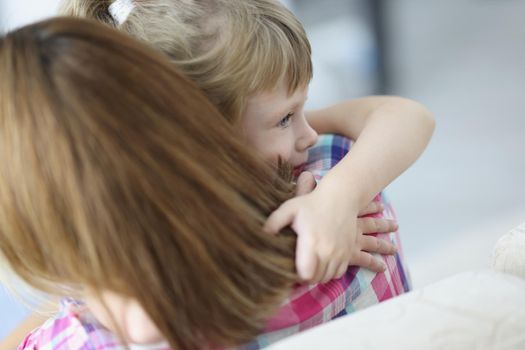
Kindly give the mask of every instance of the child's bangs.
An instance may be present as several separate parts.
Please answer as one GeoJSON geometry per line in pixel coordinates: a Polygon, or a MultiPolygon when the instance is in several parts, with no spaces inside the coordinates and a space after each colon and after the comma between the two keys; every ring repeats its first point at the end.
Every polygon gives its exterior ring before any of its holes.
{"type": "Polygon", "coordinates": [[[306,38],[303,39],[295,35],[290,31],[285,31],[283,27],[277,27],[264,28],[251,42],[255,44],[252,55],[253,59],[249,63],[252,67],[252,73],[249,92],[254,93],[262,91],[272,90],[282,81],[286,82],[289,94],[301,87],[306,87],[312,79],[313,73],[311,59],[311,50],[306,38]]]}
{"type": "Polygon", "coordinates": [[[287,42],[287,47],[283,49],[283,58],[282,60],[285,71],[283,75],[285,75],[288,81],[288,90],[290,94],[300,88],[306,87],[310,82],[313,76],[313,71],[311,59],[311,51],[310,46],[307,41],[302,41],[296,37],[296,41],[287,42]]]}

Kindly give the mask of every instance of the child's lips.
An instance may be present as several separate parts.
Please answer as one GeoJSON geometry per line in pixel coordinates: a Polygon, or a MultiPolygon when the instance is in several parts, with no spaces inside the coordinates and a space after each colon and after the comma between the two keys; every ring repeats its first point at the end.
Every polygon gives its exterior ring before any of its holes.
{"type": "Polygon", "coordinates": [[[305,163],[298,165],[293,168],[293,176],[296,178],[304,171],[306,164],[305,163]]]}

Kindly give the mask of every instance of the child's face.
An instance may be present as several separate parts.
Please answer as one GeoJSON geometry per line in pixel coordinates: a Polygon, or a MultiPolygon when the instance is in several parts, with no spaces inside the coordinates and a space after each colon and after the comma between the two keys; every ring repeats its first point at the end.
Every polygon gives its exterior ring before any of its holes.
{"type": "Polygon", "coordinates": [[[307,150],[316,143],[318,135],[310,126],[304,116],[304,105],[307,98],[308,88],[299,89],[289,96],[286,85],[282,82],[275,90],[256,94],[248,99],[246,106],[242,115],[241,125],[247,142],[256,148],[264,158],[276,165],[280,156],[282,161],[287,162],[297,169],[307,161],[307,150]]]}

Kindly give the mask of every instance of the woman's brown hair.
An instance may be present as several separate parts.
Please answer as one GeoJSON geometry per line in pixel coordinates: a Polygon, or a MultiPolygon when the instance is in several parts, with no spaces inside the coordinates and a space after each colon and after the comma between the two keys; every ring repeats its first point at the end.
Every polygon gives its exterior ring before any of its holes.
{"type": "Polygon", "coordinates": [[[33,286],[52,293],[78,292],[84,287],[117,292],[138,300],[174,349],[203,349],[205,344],[232,345],[248,341],[258,334],[267,318],[279,305],[296,279],[294,268],[295,237],[289,231],[276,237],[261,232],[265,217],[290,195],[290,185],[274,176],[274,171],[245,146],[228,123],[192,82],[179,74],[167,58],[129,37],[105,26],[84,20],[62,17],[27,26],[6,35],[0,43],[0,251],[14,271],[33,286]]]}

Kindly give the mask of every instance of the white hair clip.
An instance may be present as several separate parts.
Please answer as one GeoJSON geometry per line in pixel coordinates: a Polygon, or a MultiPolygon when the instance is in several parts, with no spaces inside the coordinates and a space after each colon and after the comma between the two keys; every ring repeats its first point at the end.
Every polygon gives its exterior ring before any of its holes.
{"type": "Polygon", "coordinates": [[[109,7],[109,12],[117,24],[117,25],[121,25],[124,21],[125,22],[132,10],[134,9],[135,5],[132,0],[115,0],[109,7]]]}

